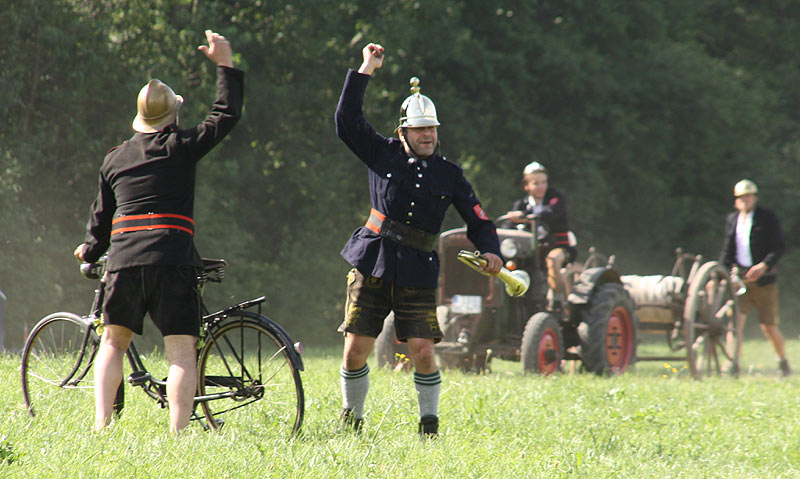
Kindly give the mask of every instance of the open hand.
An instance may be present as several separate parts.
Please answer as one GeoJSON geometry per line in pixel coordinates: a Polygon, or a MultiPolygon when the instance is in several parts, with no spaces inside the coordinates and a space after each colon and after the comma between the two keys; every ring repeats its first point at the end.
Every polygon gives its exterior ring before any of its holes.
{"type": "Polygon", "coordinates": [[[198,46],[198,50],[205,54],[210,60],[219,66],[233,67],[232,58],[232,49],[228,40],[223,36],[211,30],[205,30],[205,33],[208,45],[204,45],[198,46]]]}
{"type": "Polygon", "coordinates": [[[74,251],[74,256],[80,261],[84,261],[84,256],[87,246],[85,243],[78,245],[74,251]]]}
{"type": "Polygon", "coordinates": [[[744,280],[753,282],[758,280],[768,269],[767,263],[761,262],[751,267],[746,273],[744,280]]]}

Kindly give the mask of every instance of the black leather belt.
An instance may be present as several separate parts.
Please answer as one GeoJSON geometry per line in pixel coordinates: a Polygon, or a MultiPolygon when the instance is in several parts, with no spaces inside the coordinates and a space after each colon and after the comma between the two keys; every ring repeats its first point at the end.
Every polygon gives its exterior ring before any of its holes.
{"type": "Polygon", "coordinates": [[[389,239],[396,242],[425,252],[429,252],[433,250],[437,235],[425,231],[393,220],[387,217],[375,209],[370,209],[370,216],[365,225],[365,227],[385,238],[389,239]]]}

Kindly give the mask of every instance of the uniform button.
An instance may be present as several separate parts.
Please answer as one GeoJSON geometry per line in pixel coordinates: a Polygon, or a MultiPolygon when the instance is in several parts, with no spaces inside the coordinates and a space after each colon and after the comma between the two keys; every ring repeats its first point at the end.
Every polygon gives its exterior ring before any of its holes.
{"type": "Polygon", "coordinates": [[[423,177],[423,174],[422,173],[418,173],[418,177],[421,178],[423,177]]]}
{"type": "Polygon", "coordinates": [[[392,174],[391,173],[387,173],[386,176],[387,178],[391,178],[392,176],[392,174]]]}
{"type": "Polygon", "coordinates": [[[416,188],[420,188],[420,184],[418,183],[416,183],[415,186],[416,188]]]}
{"type": "Polygon", "coordinates": [[[445,199],[447,197],[443,195],[442,194],[441,199],[445,199]]]}
{"type": "Polygon", "coordinates": [[[412,223],[411,222],[407,220],[405,223],[408,224],[412,223]]]}
{"type": "Polygon", "coordinates": [[[407,214],[408,217],[412,217],[413,216],[413,212],[409,211],[407,214]]]}
{"type": "Polygon", "coordinates": [[[410,206],[413,206],[411,207],[415,206],[415,202],[412,201],[410,204],[410,206]]]}

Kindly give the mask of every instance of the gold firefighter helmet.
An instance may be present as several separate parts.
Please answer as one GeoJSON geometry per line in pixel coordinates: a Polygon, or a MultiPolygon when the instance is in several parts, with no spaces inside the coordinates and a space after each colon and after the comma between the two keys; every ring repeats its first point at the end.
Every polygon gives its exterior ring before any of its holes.
{"type": "Polygon", "coordinates": [[[748,194],[752,194],[754,195],[758,194],[758,189],[756,185],[753,181],[747,179],[743,179],[736,183],[734,190],[734,196],[737,197],[748,194]]]}
{"type": "Polygon", "coordinates": [[[180,95],[176,95],[169,86],[156,79],[152,79],[140,90],[137,101],[137,114],[132,124],[133,130],[143,133],[151,133],[159,131],[168,125],[176,121],[178,111],[182,105],[183,99],[180,95]]]}
{"type": "Polygon", "coordinates": [[[536,173],[541,173],[548,174],[547,169],[540,163],[535,161],[530,163],[525,166],[523,172],[523,176],[525,176],[536,173]]]}
{"type": "Polygon", "coordinates": [[[404,100],[401,107],[401,111],[398,128],[407,128],[434,126],[439,126],[435,105],[429,97],[421,94],[419,84],[420,80],[416,77],[411,77],[410,82],[411,87],[410,89],[412,94],[404,100]]]}

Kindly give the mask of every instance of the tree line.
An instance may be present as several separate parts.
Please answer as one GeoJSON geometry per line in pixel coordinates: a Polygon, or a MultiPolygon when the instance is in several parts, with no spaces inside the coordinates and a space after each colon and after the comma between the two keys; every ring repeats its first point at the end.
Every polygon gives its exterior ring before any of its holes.
{"type": "MultiPolygon", "coordinates": [[[[747,176],[760,186],[762,203],[778,212],[791,247],[797,235],[800,105],[800,68],[794,46],[800,44],[800,5],[792,1],[526,0],[505,1],[401,0],[286,1],[187,0],[13,0],[0,14],[7,45],[0,61],[0,245],[0,288],[8,297],[5,314],[6,347],[19,349],[25,328],[55,309],[87,313],[94,285],[80,277],[71,251],[82,241],[90,204],[97,191],[97,171],[107,150],[130,136],[137,91],[151,78],[159,78],[185,97],[180,122],[193,125],[205,115],[214,93],[213,69],[195,50],[209,27],[231,39],[238,67],[246,71],[245,116],[226,141],[199,164],[196,210],[197,244],[204,257],[224,257],[230,264],[224,283],[206,288],[210,304],[218,305],[266,294],[268,312],[304,341],[333,342],[342,313],[347,265],[338,253],[353,229],[364,221],[369,211],[366,169],[336,137],[332,118],[347,67],[358,68],[363,45],[372,40],[386,46],[386,63],[370,82],[365,103],[366,117],[385,135],[391,135],[411,76],[417,76],[439,111],[442,152],[462,165],[490,215],[500,216],[519,195],[522,166],[536,159],[551,169],[551,184],[567,195],[571,220],[583,257],[590,245],[617,257],[617,268],[624,274],[668,274],[676,247],[716,260],[721,243],[724,215],[732,208],[733,183],[747,176]]],[[[800,259],[790,247],[781,265],[783,322],[791,333],[800,259]]],[[[445,226],[460,226],[460,217],[452,213],[445,226]]]]}

